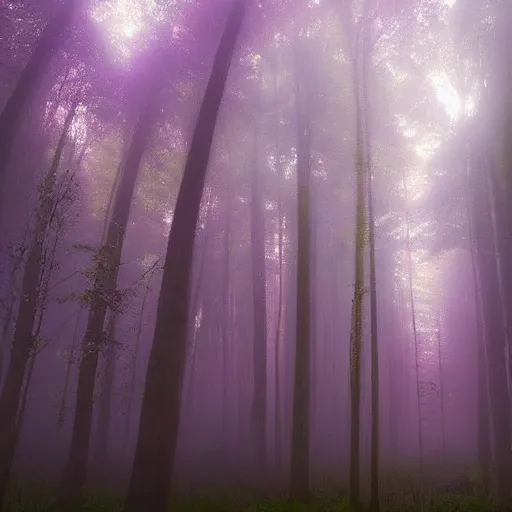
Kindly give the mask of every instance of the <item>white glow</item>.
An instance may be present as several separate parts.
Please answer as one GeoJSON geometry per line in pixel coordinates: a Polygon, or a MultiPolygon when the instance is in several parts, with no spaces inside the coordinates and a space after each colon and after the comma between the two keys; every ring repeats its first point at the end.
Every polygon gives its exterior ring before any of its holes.
{"type": "Polygon", "coordinates": [[[443,106],[446,112],[451,119],[454,120],[460,112],[461,106],[461,100],[459,95],[446,74],[441,72],[435,72],[430,75],[430,79],[436,90],[437,99],[443,106]]]}

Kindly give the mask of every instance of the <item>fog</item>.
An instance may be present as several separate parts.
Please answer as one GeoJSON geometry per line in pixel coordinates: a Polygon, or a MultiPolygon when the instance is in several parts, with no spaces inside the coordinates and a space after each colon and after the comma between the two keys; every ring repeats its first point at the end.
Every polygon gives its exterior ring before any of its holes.
{"type": "MultiPolygon", "coordinates": [[[[191,499],[226,499],[255,505],[265,499],[303,502],[314,508],[327,495],[335,511],[346,501],[351,510],[410,510],[439,499],[473,499],[498,511],[511,504],[512,280],[510,139],[512,115],[510,40],[512,5],[496,0],[160,0],[0,0],[0,510],[33,510],[24,504],[51,496],[47,510],[79,511],[91,495],[113,500],[112,511],[186,511],[191,499]]],[[[233,510],[226,503],[203,510],[233,510]]]]}

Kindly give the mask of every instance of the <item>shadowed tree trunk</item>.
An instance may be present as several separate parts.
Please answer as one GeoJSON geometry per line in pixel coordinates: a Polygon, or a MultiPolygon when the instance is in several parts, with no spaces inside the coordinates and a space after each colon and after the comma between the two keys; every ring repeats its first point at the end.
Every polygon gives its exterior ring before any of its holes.
{"type": "Polygon", "coordinates": [[[353,57],[353,68],[354,92],[356,104],[356,152],[355,157],[356,191],[355,244],[355,262],[354,289],[352,303],[350,341],[350,457],[349,480],[349,500],[353,509],[357,511],[360,507],[360,413],[361,391],[361,360],[363,321],[364,287],[364,252],[366,232],[365,178],[367,171],[367,167],[364,143],[364,123],[362,106],[363,102],[361,87],[361,39],[362,23],[358,30],[356,47],[353,57]]]}
{"type": "MultiPolygon", "coordinates": [[[[379,364],[378,341],[378,316],[375,241],[375,223],[373,207],[371,149],[371,142],[369,128],[369,121],[368,108],[369,110],[367,75],[366,65],[368,56],[365,49],[363,64],[363,85],[362,83],[364,125],[368,181],[367,190],[369,233],[370,311],[370,338],[371,360],[371,492],[370,511],[379,512],[379,456],[380,452],[379,431],[380,418],[379,413],[379,364]]],[[[366,38],[363,44],[366,48],[366,38]]]]}
{"type": "Polygon", "coordinates": [[[169,237],[156,321],[155,333],[149,359],[134,463],[124,512],[139,512],[143,510],[161,512],[165,510],[169,495],[180,421],[181,395],[186,354],[188,317],[193,250],[196,227],[214,133],[232,59],[245,15],[248,0],[235,0],[216,54],[190,146],[169,237]]]}
{"type": "Polygon", "coordinates": [[[445,417],[445,408],[444,385],[444,377],[442,357],[442,349],[441,342],[442,344],[441,325],[441,314],[439,311],[438,316],[437,341],[438,351],[438,369],[439,377],[440,399],[441,424],[441,428],[442,448],[443,458],[446,457],[446,437],[445,428],[446,424],[445,417]]]}
{"type": "Polygon", "coordinates": [[[505,501],[510,494],[510,475],[512,471],[512,457],[510,445],[510,434],[509,397],[507,385],[507,371],[505,357],[505,346],[506,338],[503,311],[500,305],[500,289],[496,255],[492,238],[492,223],[487,184],[487,175],[490,163],[488,154],[476,153],[475,149],[470,156],[470,184],[472,212],[472,223],[478,274],[481,287],[482,309],[486,337],[487,371],[489,382],[489,390],[493,446],[495,459],[495,485],[498,499],[505,501]]]}
{"type": "Polygon", "coordinates": [[[224,307],[224,312],[222,320],[222,414],[223,436],[226,448],[226,453],[231,468],[232,445],[229,435],[229,428],[230,426],[229,417],[231,398],[229,382],[230,384],[231,358],[230,359],[231,330],[232,326],[230,313],[231,309],[230,304],[231,288],[232,284],[231,277],[231,243],[233,196],[232,184],[233,162],[230,149],[228,150],[229,156],[229,167],[227,168],[226,185],[226,201],[225,220],[224,243],[223,282],[222,299],[224,307]]]}
{"type": "Polygon", "coordinates": [[[265,477],[267,461],[266,453],[267,445],[266,434],[267,392],[267,329],[265,236],[264,198],[261,189],[261,183],[259,163],[259,127],[256,127],[254,138],[254,157],[252,171],[251,202],[251,232],[252,266],[253,304],[253,319],[254,324],[253,337],[253,361],[254,385],[251,421],[255,454],[254,460],[257,477],[261,479],[265,477]]]}
{"type": "Polygon", "coordinates": [[[1,195],[5,178],[6,169],[12,146],[20,121],[22,113],[29,100],[37,88],[43,75],[56,51],[61,45],[68,30],[74,14],[84,4],[83,0],[71,0],[64,3],[57,13],[44,29],[35,49],[21,74],[15,87],[0,115],[0,195],[1,195]]]}
{"type": "Polygon", "coordinates": [[[68,359],[66,362],[66,366],[65,377],[59,410],[57,417],[57,426],[60,430],[65,424],[66,406],[71,370],[74,363],[74,356],[76,351],[76,347],[79,340],[79,332],[82,309],[81,305],[78,306],[77,316],[71,346],[70,346],[68,359]]]}
{"type": "Polygon", "coordinates": [[[100,484],[104,484],[108,479],[110,472],[109,464],[111,463],[108,453],[108,442],[111,418],[112,396],[115,379],[116,349],[115,333],[118,315],[112,311],[107,324],[104,354],[105,364],[105,368],[103,376],[102,389],[98,413],[97,436],[92,464],[96,481],[100,484]]]}
{"type": "Polygon", "coordinates": [[[295,88],[298,132],[297,145],[298,216],[297,271],[296,341],[294,371],[292,440],[291,453],[290,498],[308,502],[310,497],[309,481],[310,459],[310,392],[311,313],[310,238],[311,234],[310,201],[311,157],[311,105],[309,76],[311,72],[309,49],[305,47],[307,43],[298,36],[295,42],[294,56],[295,60],[295,88]]]}
{"type": "Polygon", "coordinates": [[[481,287],[477,264],[471,201],[470,196],[471,192],[470,183],[470,167],[468,162],[466,166],[466,214],[468,222],[468,234],[472,271],[474,295],[476,351],[477,357],[477,451],[485,495],[490,491],[492,458],[491,449],[489,395],[489,388],[487,370],[488,366],[482,304],[481,287]]]}
{"type": "Polygon", "coordinates": [[[86,477],[93,411],[93,397],[99,354],[104,338],[103,328],[108,308],[115,310],[119,305],[116,286],[121,259],[122,249],[138,172],[158,111],[158,94],[153,90],[149,95],[149,100],[142,108],[132,138],[125,164],[118,187],[105,242],[95,259],[96,266],[93,285],[89,298],[89,316],[81,348],[81,359],[79,364],[77,394],[71,445],[59,491],[60,506],[65,510],[74,511],[80,501],[86,477]]]}
{"type": "Polygon", "coordinates": [[[421,406],[420,371],[419,358],[419,350],[414,291],[413,280],[414,282],[413,270],[412,251],[410,231],[411,220],[409,210],[409,196],[406,182],[404,177],[403,184],[405,197],[406,219],[406,241],[408,282],[409,302],[411,310],[411,316],[414,344],[415,373],[416,385],[417,419],[417,430],[419,458],[419,469],[420,487],[423,483],[424,454],[422,421],[421,406]]]}
{"type": "MultiPolygon", "coordinates": [[[[278,172],[280,180],[279,187],[279,193],[277,209],[278,231],[278,258],[279,272],[278,277],[279,281],[278,286],[277,316],[276,325],[274,358],[275,374],[275,400],[274,423],[275,446],[276,468],[278,475],[281,475],[282,465],[282,432],[281,409],[281,394],[280,351],[282,327],[283,307],[283,221],[281,199],[281,181],[282,171],[278,172]]],[[[279,151],[277,157],[280,158],[279,151]]]]}
{"type": "Polygon", "coordinates": [[[55,186],[62,156],[67,139],[70,126],[75,114],[77,101],[71,107],[66,117],[53,159],[49,170],[40,184],[38,202],[36,208],[34,232],[23,273],[21,297],[11,350],[10,359],[0,399],[0,471],[0,511],[4,499],[7,485],[16,448],[16,423],[26,369],[34,343],[33,333],[39,302],[41,273],[43,269],[43,256],[47,231],[51,218],[54,202],[55,186]]]}

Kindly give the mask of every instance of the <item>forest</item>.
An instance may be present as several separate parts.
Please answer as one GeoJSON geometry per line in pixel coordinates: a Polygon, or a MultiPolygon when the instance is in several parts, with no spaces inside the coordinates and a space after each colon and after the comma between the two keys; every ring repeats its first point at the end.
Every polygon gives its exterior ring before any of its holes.
{"type": "Polygon", "coordinates": [[[484,512],[512,510],[512,36],[512,2],[508,0],[0,0],[0,512],[285,512],[484,512]]]}

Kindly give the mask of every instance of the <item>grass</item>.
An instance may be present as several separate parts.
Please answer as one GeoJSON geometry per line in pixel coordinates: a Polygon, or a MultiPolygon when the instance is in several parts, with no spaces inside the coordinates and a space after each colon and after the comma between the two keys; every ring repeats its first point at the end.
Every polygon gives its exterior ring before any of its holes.
{"type": "MultiPolygon", "coordinates": [[[[342,497],[333,496],[313,499],[310,504],[294,503],[286,500],[270,499],[250,502],[235,496],[226,496],[214,498],[202,497],[180,500],[173,500],[169,505],[169,512],[345,512],[349,512],[350,508],[346,500],[342,497]]],[[[452,494],[425,495],[421,498],[413,494],[399,496],[387,497],[382,504],[382,512],[508,512],[512,509],[495,507],[488,499],[464,495],[452,494]]],[[[34,494],[15,493],[10,499],[6,508],[6,512],[53,512],[57,510],[53,496],[43,492],[34,494]]],[[[101,497],[89,496],[83,503],[82,512],[121,512],[123,503],[117,500],[101,497]]]]}

